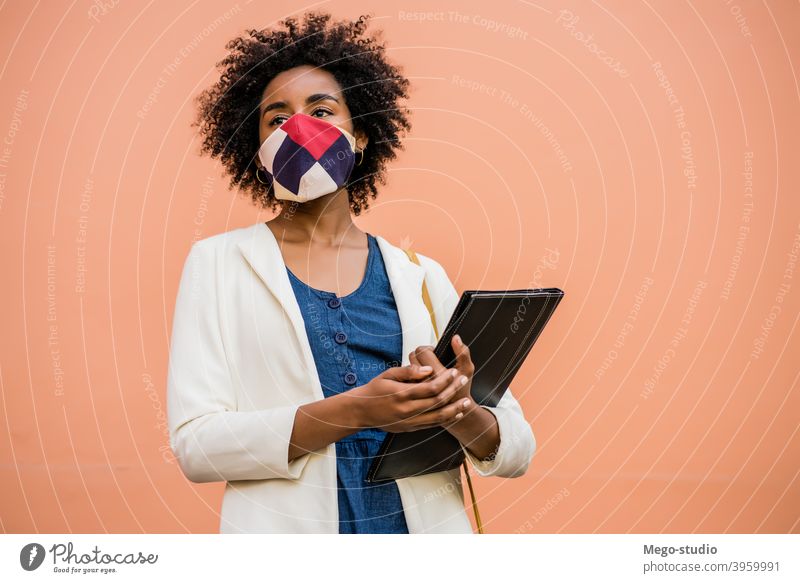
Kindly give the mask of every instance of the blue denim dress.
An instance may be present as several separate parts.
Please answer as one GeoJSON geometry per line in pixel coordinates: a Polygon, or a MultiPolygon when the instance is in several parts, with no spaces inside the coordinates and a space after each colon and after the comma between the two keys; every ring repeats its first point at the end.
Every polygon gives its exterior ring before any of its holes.
{"type": "MultiPolygon", "coordinates": [[[[305,326],[324,396],[328,397],[365,384],[387,368],[402,365],[402,330],[396,306],[377,239],[368,233],[369,248],[366,272],[359,288],[344,297],[310,287],[295,276],[287,266],[287,272],[304,319],[305,326]]],[[[372,458],[377,452],[387,432],[367,427],[336,442],[339,533],[408,533],[407,525],[396,481],[374,484],[365,481],[372,458]]]]}

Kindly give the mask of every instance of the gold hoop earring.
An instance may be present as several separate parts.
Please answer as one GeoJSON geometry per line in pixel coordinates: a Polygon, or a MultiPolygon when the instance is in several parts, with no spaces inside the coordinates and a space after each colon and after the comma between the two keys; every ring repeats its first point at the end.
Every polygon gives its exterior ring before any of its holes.
{"type": "Polygon", "coordinates": [[[259,171],[263,169],[261,167],[257,167],[256,173],[256,177],[259,182],[265,185],[269,185],[269,182],[261,179],[259,172],[259,171]]]}
{"type": "Polygon", "coordinates": [[[356,166],[360,166],[363,161],[364,157],[364,148],[361,149],[357,152],[361,154],[359,161],[356,164],[356,166]]]}

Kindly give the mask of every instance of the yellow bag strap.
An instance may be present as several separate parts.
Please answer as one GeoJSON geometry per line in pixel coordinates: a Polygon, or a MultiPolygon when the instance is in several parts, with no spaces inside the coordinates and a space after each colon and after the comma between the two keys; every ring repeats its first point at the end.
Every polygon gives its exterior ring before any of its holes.
{"type": "MultiPolygon", "coordinates": [[[[466,476],[471,499],[472,508],[475,518],[478,531],[479,534],[484,534],[482,523],[479,512],[468,467],[469,461],[465,458],[462,464],[463,469],[466,476]]],[[[429,313],[437,341],[439,337],[438,330],[432,305],[424,277],[423,276],[422,293],[422,299],[429,313]]],[[[410,260],[420,266],[420,262],[415,252],[410,249],[404,249],[410,260]]]]}

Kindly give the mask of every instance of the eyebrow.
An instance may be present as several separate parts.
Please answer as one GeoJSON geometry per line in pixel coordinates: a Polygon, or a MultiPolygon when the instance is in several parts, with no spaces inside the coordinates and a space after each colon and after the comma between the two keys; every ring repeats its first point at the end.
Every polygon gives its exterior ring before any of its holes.
{"type": "MultiPolygon", "coordinates": [[[[332,100],[338,104],[340,100],[332,95],[323,93],[317,93],[310,96],[306,99],[306,106],[316,102],[324,100],[332,100]]],[[[283,101],[278,101],[270,104],[265,107],[261,117],[270,111],[287,107],[287,103],[283,101]]]]}

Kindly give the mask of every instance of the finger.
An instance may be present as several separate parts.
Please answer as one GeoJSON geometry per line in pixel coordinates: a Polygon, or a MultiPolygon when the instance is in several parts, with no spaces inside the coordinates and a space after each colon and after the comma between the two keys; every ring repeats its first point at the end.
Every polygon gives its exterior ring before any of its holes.
{"type": "Polygon", "coordinates": [[[435,397],[440,393],[446,389],[458,373],[457,369],[444,369],[443,371],[431,378],[421,382],[413,383],[409,383],[405,385],[406,389],[402,395],[410,400],[417,400],[435,397]]]}
{"type": "Polygon", "coordinates": [[[417,379],[398,383],[393,389],[396,395],[410,401],[427,398],[434,397],[447,387],[447,385],[453,380],[453,375],[459,372],[455,369],[446,369],[441,373],[423,380],[417,379]]]}
{"type": "Polygon", "coordinates": [[[434,353],[434,347],[429,345],[418,346],[414,351],[418,362],[423,365],[427,365],[432,366],[435,374],[438,374],[446,368],[439,360],[434,353]]]}
{"type": "Polygon", "coordinates": [[[413,401],[414,409],[417,415],[449,404],[457,395],[460,389],[465,383],[466,376],[457,374],[447,386],[447,387],[436,395],[432,397],[421,399],[417,399],[413,401]]]}
{"type": "Polygon", "coordinates": [[[409,371],[423,371],[416,374],[412,372],[406,373],[399,373],[392,377],[387,376],[383,378],[392,382],[391,390],[394,397],[410,401],[425,398],[433,397],[446,388],[448,384],[458,372],[456,369],[445,369],[438,375],[433,375],[430,366],[407,365],[409,371]]]}
{"type": "Polygon", "coordinates": [[[474,363],[472,362],[471,355],[469,348],[462,340],[460,336],[456,334],[452,338],[451,342],[456,358],[456,367],[464,374],[468,376],[472,375],[474,371],[474,363]]]}
{"type": "Polygon", "coordinates": [[[414,427],[429,426],[427,425],[438,426],[448,424],[461,419],[464,415],[461,400],[459,400],[434,410],[419,414],[413,418],[414,427]]]}
{"type": "Polygon", "coordinates": [[[405,385],[411,388],[404,396],[411,401],[417,401],[423,399],[434,399],[439,398],[439,395],[450,388],[450,384],[456,381],[460,375],[457,368],[448,368],[432,379],[424,381],[420,383],[405,385]]]}
{"type": "MultiPolygon", "coordinates": [[[[419,362],[417,358],[416,353],[417,352],[413,351],[409,353],[409,358],[410,364],[419,366],[423,366],[423,364],[419,362]]],[[[433,370],[431,367],[431,372],[433,372],[433,370]]],[[[424,365],[427,366],[431,366],[429,365],[424,365]]]]}
{"type": "Polygon", "coordinates": [[[416,382],[430,375],[433,369],[429,366],[421,366],[418,364],[409,365],[400,367],[392,367],[385,370],[382,374],[383,379],[392,380],[398,382],[416,382]]]}

